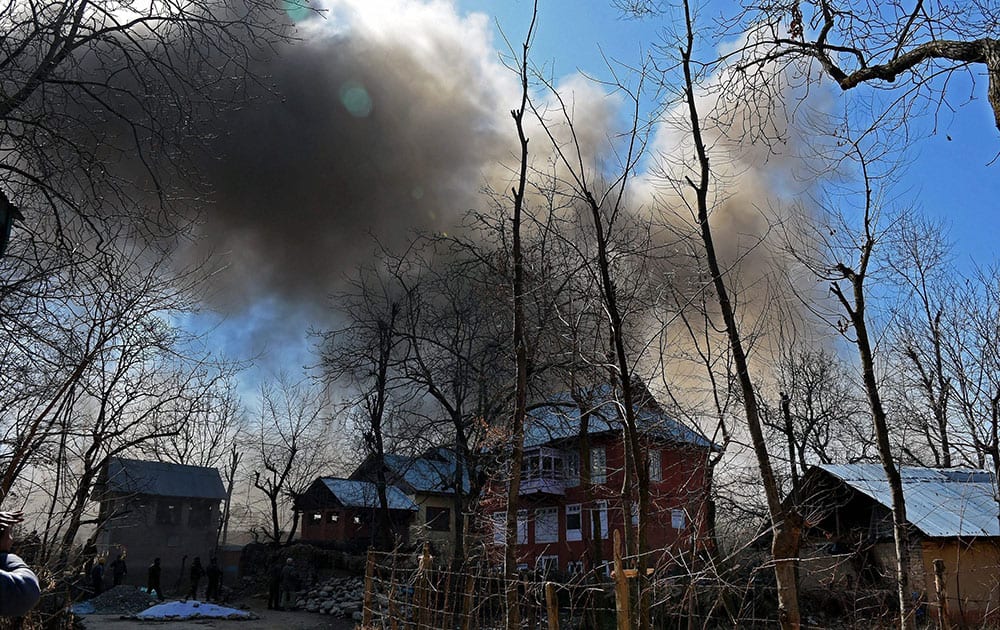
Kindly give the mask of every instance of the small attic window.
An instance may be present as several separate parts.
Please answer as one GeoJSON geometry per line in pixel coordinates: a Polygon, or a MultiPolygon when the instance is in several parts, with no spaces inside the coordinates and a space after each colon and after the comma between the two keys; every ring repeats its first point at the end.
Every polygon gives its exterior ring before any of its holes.
{"type": "Polygon", "coordinates": [[[330,512],[327,517],[329,523],[335,523],[339,521],[339,513],[335,512],[330,512]]]}
{"type": "Polygon", "coordinates": [[[322,519],[322,513],[318,512],[315,512],[311,513],[311,522],[316,523],[320,522],[322,519]]]}

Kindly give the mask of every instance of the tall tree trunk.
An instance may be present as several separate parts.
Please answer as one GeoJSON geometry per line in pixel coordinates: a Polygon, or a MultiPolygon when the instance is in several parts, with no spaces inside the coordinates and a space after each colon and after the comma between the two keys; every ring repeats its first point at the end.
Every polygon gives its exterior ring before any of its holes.
{"type": "Polygon", "coordinates": [[[517,517],[524,439],[524,428],[527,412],[527,384],[528,368],[524,308],[524,282],[523,255],[521,247],[521,225],[528,166],[528,139],[525,134],[524,115],[528,102],[528,52],[537,16],[537,0],[533,7],[532,18],[523,44],[520,62],[521,97],[520,108],[510,111],[515,123],[521,152],[517,186],[512,190],[513,212],[512,239],[513,273],[513,342],[515,349],[516,375],[515,404],[510,426],[511,466],[507,498],[504,569],[505,585],[506,630],[519,630],[520,622],[517,570],[517,517]]]}
{"type": "Polygon", "coordinates": [[[745,411],[746,419],[765,494],[773,532],[772,549],[781,627],[786,630],[799,630],[801,617],[798,603],[797,558],[800,529],[793,512],[782,504],[779,488],[768,454],[757,402],[740,331],[724,277],[719,264],[708,214],[708,197],[711,169],[701,130],[701,122],[697,107],[692,71],[692,59],[694,32],[689,3],[684,1],[687,37],[686,44],[682,51],[682,65],[685,81],[685,96],[698,162],[698,182],[688,181],[695,191],[697,200],[697,219],[708,265],[731,351],[745,411]]]}

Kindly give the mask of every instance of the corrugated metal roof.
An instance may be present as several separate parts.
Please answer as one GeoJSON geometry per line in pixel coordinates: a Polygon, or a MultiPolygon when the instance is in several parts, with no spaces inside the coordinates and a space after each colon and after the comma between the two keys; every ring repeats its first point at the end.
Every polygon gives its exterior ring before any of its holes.
{"type": "MultiPolygon", "coordinates": [[[[525,429],[525,448],[532,448],[555,441],[575,438],[579,436],[581,417],[580,409],[567,392],[556,395],[549,405],[531,411],[525,429]]],[[[639,430],[646,435],[670,441],[712,449],[712,443],[705,436],[677,421],[664,412],[650,396],[645,401],[637,405],[636,416],[639,430]]],[[[593,390],[588,397],[596,402],[588,423],[588,434],[596,434],[621,431],[622,422],[620,418],[619,407],[612,394],[610,386],[604,385],[593,390]]]]}
{"type": "Polygon", "coordinates": [[[210,499],[226,499],[226,492],[219,473],[215,468],[159,462],[111,458],[107,468],[107,489],[112,492],[126,494],[140,494],[169,497],[201,498],[210,499]]]}
{"type": "MultiPolygon", "coordinates": [[[[322,481],[329,491],[346,507],[365,508],[379,508],[379,503],[376,484],[364,481],[357,481],[339,478],[323,477],[322,481]]],[[[418,510],[416,504],[411,501],[404,492],[395,486],[387,486],[386,491],[389,509],[414,511],[418,510]]]]}
{"type": "MultiPolygon", "coordinates": [[[[928,537],[957,537],[1000,536],[1000,514],[993,475],[987,471],[963,468],[939,469],[911,467],[900,468],[908,521],[928,537]]],[[[892,504],[888,483],[882,466],[877,464],[852,464],[848,465],[822,465],[818,467],[890,509],[892,504]]]]}
{"type": "MultiPolygon", "coordinates": [[[[385,455],[384,459],[385,465],[397,475],[416,492],[431,493],[453,494],[454,490],[455,462],[455,456],[451,450],[444,448],[438,448],[422,456],[414,457],[395,455],[385,455]]],[[[463,481],[464,489],[467,493],[470,488],[468,470],[463,467],[463,481]]]]}

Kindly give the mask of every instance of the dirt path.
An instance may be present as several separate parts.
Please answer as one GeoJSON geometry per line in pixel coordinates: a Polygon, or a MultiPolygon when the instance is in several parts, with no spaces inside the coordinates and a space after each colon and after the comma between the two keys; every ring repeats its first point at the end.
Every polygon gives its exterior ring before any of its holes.
{"type": "Polygon", "coordinates": [[[259,602],[250,601],[237,606],[242,609],[250,611],[259,618],[251,620],[198,619],[179,621],[143,621],[131,619],[122,619],[120,615],[88,615],[83,618],[83,627],[89,630],[96,630],[106,628],[110,630],[147,630],[158,627],[164,630],[205,630],[211,628],[223,630],[352,630],[356,627],[354,621],[301,611],[280,611],[268,610],[259,602]]]}

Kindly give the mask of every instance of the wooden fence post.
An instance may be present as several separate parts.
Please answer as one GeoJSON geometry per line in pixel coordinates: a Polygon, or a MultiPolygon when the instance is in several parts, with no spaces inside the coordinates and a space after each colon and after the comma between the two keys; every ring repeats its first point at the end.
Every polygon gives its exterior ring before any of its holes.
{"type": "Polygon", "coordinates": [[[628,582],[625,572],[622,559],[621,541],[620,530],[615,529],[613,537],[614,571],[617,626],[617,630],[631,630],[630,592],[628,582]]]}
{"type": "Polygon", "coordinates": [[[559,608],[556,590],[556,584],[550,581],[545,583],[545,594],[548,626],[548,630],[559,630],[559,608]]]}
{"type": "Polygon", "coordinates": [[[372,626],[372,613],[373,591],[374,587],[373,580],[375,561],[374,550],[369,549],[367,555],[367,559],[365,575],[362,620],[362,630],[369,630],[372,626]]]}
{"type": "Polygon", "coordinates": [[[951,626],[949,616],[947,597],[947,587],[945,579],[945,565],[943,559],[934,559],[933,564],[935,579],[935,588],[939,611],[938,618],[938,626],[939,630],[950,630],[951,626]]]}
{"type": "Polygon", "coordinates": [[[425,542],[422,555],[419,563],[416,581],[416,591],[414,594],[414,600],[417,607],[415,616],[418,628],[429,628],[430,624],[429,596],[430,594],[430,576],[431,560],[429,544],[425,542]]]}
{"type": "Polygon", "coordinates": [[[475,583],[475,576],[471,569],[467,576],[465,590],[463,606],[464,616],[462,622],[462,630],[471,630],[475,583]]]}

